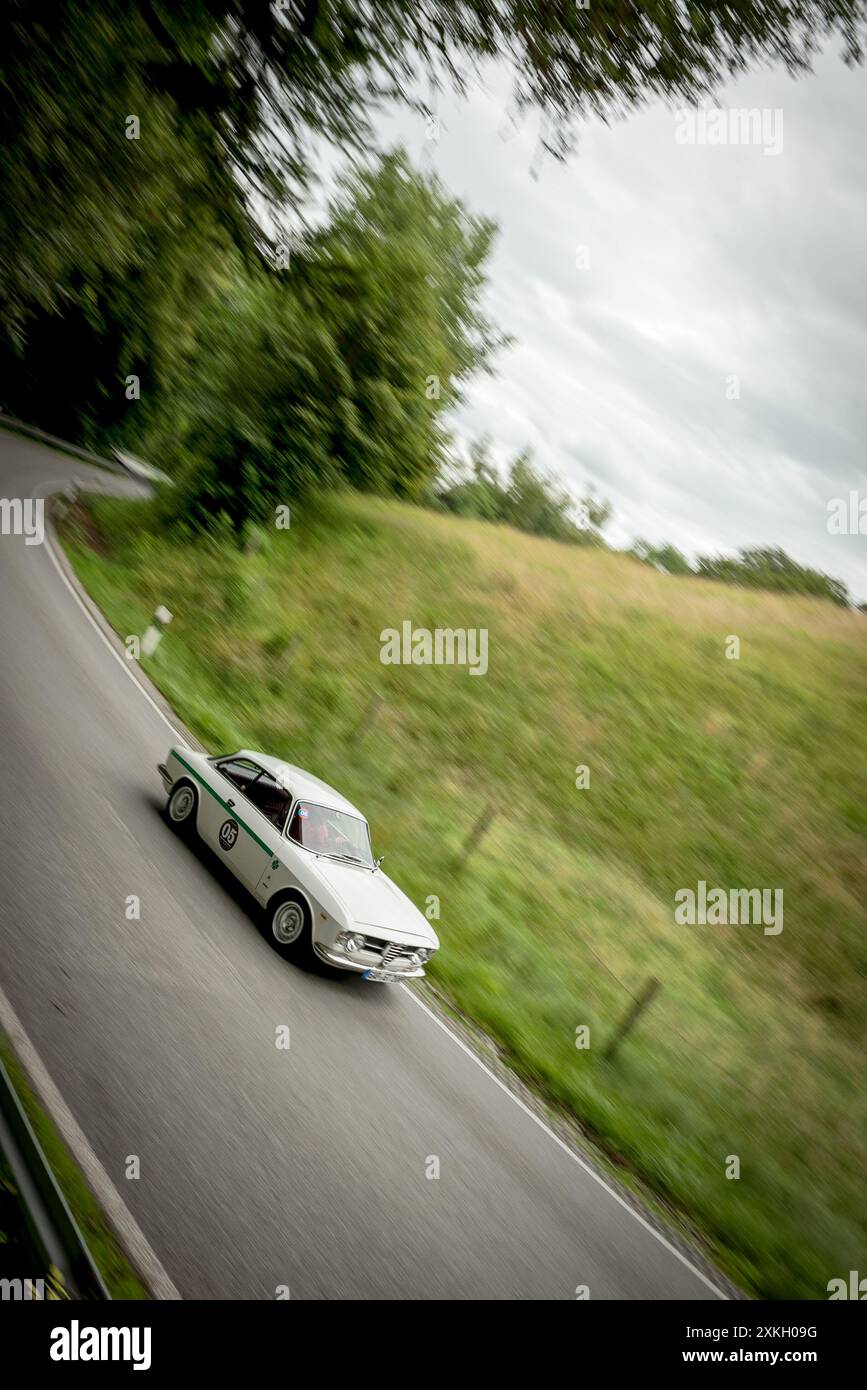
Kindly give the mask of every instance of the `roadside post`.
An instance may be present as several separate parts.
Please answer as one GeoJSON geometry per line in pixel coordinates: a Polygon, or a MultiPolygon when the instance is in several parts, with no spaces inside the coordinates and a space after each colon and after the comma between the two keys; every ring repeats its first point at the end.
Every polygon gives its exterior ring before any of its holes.
{"type": "Polygon", "coordinates": [[[603,1057],[607,1060],[613,1059],[619,1046],[636,1025],[640,1017],[646,1010],[661,987],[660,982],[652,977],[647,980],[643,989],[634,1001],[603,1052],[603,1057]]]}
{"type": "Polygon", "coordinates": [[[493,802],[488,802],[482,813],[472,827],[460,852],[457,867],[462,867],[477,848],[488,831],[496,816],[496,809],[493,802]]]}
{"type": "Polygon", "coordinates": [[[165,629],[172,620],[173,616],[168,609],[161,605],[154,612],[152,623],[148,626],[142,639],[141,648],[143,656],[151,656],[155,652],[162,638],[165,629]]]}

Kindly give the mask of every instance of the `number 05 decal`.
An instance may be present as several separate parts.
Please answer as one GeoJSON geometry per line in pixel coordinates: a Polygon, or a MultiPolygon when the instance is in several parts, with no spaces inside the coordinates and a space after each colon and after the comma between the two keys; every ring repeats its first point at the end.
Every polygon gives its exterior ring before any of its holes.
{"type": "Polygon", "coordinates": [[[232,819],[228,819],[221,826],[219,832],[219,841],[221,848],[225,851],[231,850],[236,842],[238,836],[239,828],[238,823],[232,819]]]}

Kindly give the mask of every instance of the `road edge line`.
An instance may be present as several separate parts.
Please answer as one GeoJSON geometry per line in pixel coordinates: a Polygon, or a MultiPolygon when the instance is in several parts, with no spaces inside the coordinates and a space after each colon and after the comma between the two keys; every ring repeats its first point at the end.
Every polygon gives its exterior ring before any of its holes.
{"type": "Polygon", "coordinates": [[[0,1026],[6,1034],[18,1060],[88,1184],[124,1251],[156,1300],[182,1301],[182,1296],[173,1282],[103,1166],[48,1071],[7,996],[0,986],[0,1026]]]}
{"type": "Polygon", "coordinates": [[[509,1086],[496,1074],[474,1050],[457,1035],[437,1013],[426,1004],[410,986],[403,983],[400,987],[463,1052],[566,1154],[593,1179],[626,1211],[685,1267],[721,1300],[731,1301],[730,1296],[702,1271],[609,1183],[605,1177],[568,1144],[509,1086]]]}

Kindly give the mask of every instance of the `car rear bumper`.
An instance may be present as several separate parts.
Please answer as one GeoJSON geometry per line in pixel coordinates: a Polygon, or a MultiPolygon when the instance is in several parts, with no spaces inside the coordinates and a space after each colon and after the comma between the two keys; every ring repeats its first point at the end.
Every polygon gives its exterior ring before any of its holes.
{"type": "Polygon", "coordinates": [[[173,785],[173,779],[168,769],[165,764],[161,763],[157,765],[165,791],[169,792],[173,785]]]}

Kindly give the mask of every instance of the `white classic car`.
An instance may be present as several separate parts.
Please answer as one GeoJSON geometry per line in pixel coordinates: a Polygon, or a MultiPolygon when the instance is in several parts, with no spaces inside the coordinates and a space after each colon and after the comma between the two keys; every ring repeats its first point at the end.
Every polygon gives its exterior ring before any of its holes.
{"type": "Polygon", "coordinates": [[[158,769],[168,796],[165,816],[174,828],[183,832],[194,830],[247,888],[263,910],[273,943],[282,954],[300,963],[316,958],[328,967],[360,973],[367,980],[391,982],[424,975],[424,966],[440,945],[427,919],[384,873],[372,854],[368,823],[358,810],[330,786],[295,766],[269,756],[244,750],[229,756],[209,757],[181,745],[173,747],[158,769]]]}

